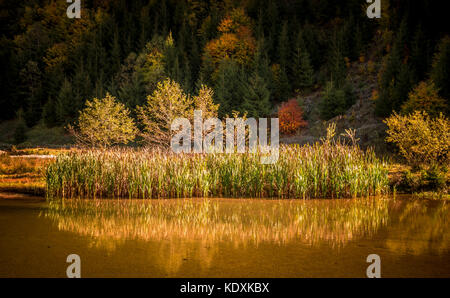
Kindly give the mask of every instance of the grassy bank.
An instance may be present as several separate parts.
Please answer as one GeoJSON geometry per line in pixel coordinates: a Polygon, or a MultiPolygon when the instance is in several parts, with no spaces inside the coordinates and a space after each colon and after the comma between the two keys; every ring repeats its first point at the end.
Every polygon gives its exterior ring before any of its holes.
{"type": "Polygon", "coordinates": [[[86,197],[90,198],[113,197],[147,198],[216,197],[268,197],[291,198],[336,198],[368,196],[388,192],[388,179],[386,165],[376,157],[372,151],[363,151],[356,146],[346,146],[339,144],[317,144],[310,146],[281,146],[278,163],[266,165],[260,164],[260,154],[177,154],[147,150],[117,149],[104,151],[94,150],[75,152],[60,155],[47,167],[46,178],[48,195],[54,197],[86,197]]]}
{"type": "Polygon", "coordinates": [[[29,194],[38,195],[45,195],[45,172],[47,165],[52,161],[47,158],[40,158],[10,155],[6,154],[0,154],[0,192],[8,192],[29,194]]]}

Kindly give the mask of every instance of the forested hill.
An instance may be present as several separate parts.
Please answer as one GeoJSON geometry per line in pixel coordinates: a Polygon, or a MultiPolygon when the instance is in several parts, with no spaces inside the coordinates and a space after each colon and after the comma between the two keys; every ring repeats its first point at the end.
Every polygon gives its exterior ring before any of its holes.
{"type": "Polygon", "coordinates": [[[383,117],[401,109],[409,94],[421,81],[433,80],[433,86],[449,106],[450,39],[446,36],[449,30],[447,12],[438,1],[395,1],[381,0],[381,18],[367,18],[366,11],[368,4],[365,0],[338,1],[290,0],[204,1],[191,0],[95,1],[82,0],[81,19],[69,19],[65,12],[69,4],[64,0],[51,1],[47,0],[34,1],[0,0],[0,22],[2,27],[0,53],[2,68],[1,77],[0,120],[22,117],[29,128],[41,121],[48,126],[62,126],[74,121],[87,99],[102,97],[109,92],[132,109],[143,104],[158,82],[168,77],[179,83],[185,92],[195,94],[202,83],[214,89],[214,102],[220,104],[219,115],[231,114],[235,110],[257,117],[270,115],[278,104],[294,96],[326,90],[319,114],[325,121],[347,110],[355,101],[355,85],[349,83],[348,72],[351,64],[359,61],[377,65],[377,91],[374,95],[376,114],[383,117]]]}

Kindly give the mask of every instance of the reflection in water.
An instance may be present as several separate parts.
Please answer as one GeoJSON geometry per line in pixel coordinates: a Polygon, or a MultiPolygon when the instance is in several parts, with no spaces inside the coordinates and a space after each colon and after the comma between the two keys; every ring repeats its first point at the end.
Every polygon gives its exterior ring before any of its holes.
{"type": "Polygon", "coordinates": [[[128,239],[151,241],[162,241],[167,240],[171,243],[195,241],[202,247],[211,247],[220,240],[238,247],[253,244],[269,243],[273,245],[282,245],[295,240],[310,244],[326,243],[334,247],[341,247],[351,240],[370,236],[388,223],[389,215],[388,208],[389,200],[380,198],[369,198],[367,199],[337,200],[279,200],[197,199],[175,200],[70,200],[52,201],[44,214],[55,222],[60,230],[75,232],[85,236],[93,236],[93,244],[112,250],[119,244],[128,239]]]}
{"type": "MultiPolygon", "coordinates": [[[[259,200],[242,199],[130,200],[71,200],[51,201],[48,208],[44,209],[43,215],[55,223],[60,231],[74,232],[91,240],[90,246],[105,249],[110,253],[117,253],[123,247],[145,247],[142,252],[148,259],[142,263],[153,264],[168,276],[179,276],[186,268],[186,260],[196,260],[195,264],[189,263],[198,272],[207,272],[212,268],[223,266],[220,261],[224,252],[241,252],[250,258],[257,245],[259,252],[267,252],[267,257],[282,251],[287,252],[288,247],[301,247],[305,245],[319,249],[314,251],[327,251],[327,247],[338,248],[337,253],[344,250],[360,254],[359,246],[366,254],[365,246],[387,249],[395,255],[412,255],[417,256],[448,255],[450,249],[449,202],[404,199],[368,198],[366,199],[334,200],[259,200]],[[142,246],[126,240],[135,240],[149,242],[142,246]]],[[[321,261],[312,258],[313,263],[321,261]]]]}
{"type": "Polygon", "coordinates": [[[390,249],[399,253],[407,253],[418,255],[427,253],[436,254],[442,254],[450,250],[450,210],[448,201],[408,200],[396,201],[394,208],[397,209],[399,214],[394,223],[395,229],[391,232],[392,236],[387,238],[386,242],[386,246],[390,249]]]}

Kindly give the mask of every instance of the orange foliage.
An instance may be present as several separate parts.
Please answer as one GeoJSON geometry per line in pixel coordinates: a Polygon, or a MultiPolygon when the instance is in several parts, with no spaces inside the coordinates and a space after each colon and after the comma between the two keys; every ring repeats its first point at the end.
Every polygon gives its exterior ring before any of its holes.
{"type": "Polygon", "coordinates": [[[220,25],[218,27],[218,31],[222,33],[226,33],[233,32],[235,29],[236,31],[236,24],[235,24],[232,22],[234,21],[229,18],[225,18],[225,19],[221,21],[220,25]]]}
{"type": "Polygon", "coordinates": [[[256,42],[252,35],[249,20],[244,11],[240,9],[233,11],[231,15],[222,20],[217,30],[222,33],[218,38],[211,41],[205,46],[205,51],[212,59],[216,66],[224,59],[231,58],[235,59],[240,64],[246,64],[250,62],[256,49],[256,42]]]}
{"type": "Polygon", "coordinates": [[[296,99],[291,99],[286,102],[282,103],[281,107],[278,112],[280,130],[282,134],[294,134],[299,128],[307,126],[307,122],[303,120],[303,112],[296,99]]]}

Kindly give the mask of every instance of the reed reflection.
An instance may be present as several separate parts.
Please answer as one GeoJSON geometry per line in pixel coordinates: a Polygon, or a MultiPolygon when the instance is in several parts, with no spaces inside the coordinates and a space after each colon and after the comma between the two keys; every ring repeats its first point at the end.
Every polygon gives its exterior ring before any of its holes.
{"type": "Polygon", "coordinates": [[[55,222],[60,230],[75,232],[85,236],[91,236],[96,246],[102,246],[112,249],[118,244],[128,239],[151,241],[199,241],[206,246],[222,241],[238,246],[244,246],[249,244],[258,245],[264,242],[277,245],[281,245],[294,241],[300,241],[311,245],[326,243],[334,247],[341,247],[349,241],[374,234],[389,222],[389,200],[369,198],[367,199],[335,200],[273,200],[205,199],[161,200],[71,200],[51,201],[50,206],[43,214],[55,222]]]}

